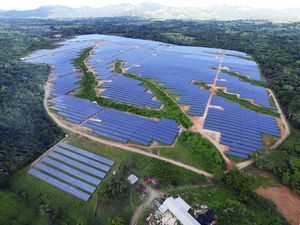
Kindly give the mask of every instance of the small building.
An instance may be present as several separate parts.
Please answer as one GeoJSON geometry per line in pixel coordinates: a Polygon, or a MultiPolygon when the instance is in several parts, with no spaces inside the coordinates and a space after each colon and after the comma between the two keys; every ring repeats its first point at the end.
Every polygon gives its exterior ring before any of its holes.
{"type": "Polygon", "coordinates": [[[168,197],[159,208],[159,210],[161,213],[165,213],[168,211],[169,211],[184,225],[202,225],[188,212],[191,207],[180,197],[178,197],[175,199],[172,197],[168,197]]]}
{"type": "Polygon", "coordinates": [[[57,39],[62,38],[62,35],[60,34],[54,34],[53,37],[57,39]]]}
{"type": "Polygon", "coordinates": [[[127,179],[131,185],[135,184],[138,180],[138,177],[136,175],[132,174],[127,178],[127,179]]]}

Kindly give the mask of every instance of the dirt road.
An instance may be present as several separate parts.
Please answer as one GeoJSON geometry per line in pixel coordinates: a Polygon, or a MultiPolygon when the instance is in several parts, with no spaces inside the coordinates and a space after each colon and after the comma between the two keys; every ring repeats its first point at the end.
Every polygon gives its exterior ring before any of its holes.
{"type": "Polygon", "coordinates": [[[284,186],[279,186],[281,187],[275,187],[265,188],[261,187],[256,190],[257,193],[263,197],[270,200],[275,203],[278,209],[282,214],[289,222],[292,225],[299,225],[300,223],[300,197],[296,194],[289,188],[284,186]]]}
{"type": "Polygon", "coordinates": [[[140,217],[146,208],[149,207],[154,200],[155,198],[159,197],[160,193],[159,192],[148,187],[147,186],[145,191],[147,196],[147,197],[143,203],[136,209],[134,215],[133,215],[131,220],[130,225],[137,225],[140,217]]]}
{"type": "Polygon", "coordinates": [[[286,120],[286,118],[281,108],[275,95],[271,89],[267,89],[270,93],[272,96],[279,113],[280,113],[280,116],[285,128],[285,131],[283,136],[272,146],[271,145],[271,149],[275,149],[280,146],[283,142],[290,134],[291,133],[289,125],[286,120]]]}
{"type": "Polygon", "coordinates": [[[54,114],[49,111],[47,104],[47,100],[49,96],[49,92],[47,88],[48,84],[47,84],[44,89],[45,89],[44,106],[48,114],[58,126],[73,133],[76,133],[89,139],[97,142],[103,144],[111,146],[128,151],[143,155],[149,157],[158,159],[172,164],[186,169],[201,175],[202,175],[212,179],[213,175],[207,172],[174,160],[163,157],[152,153],[146,152],[137,148],[128,146],[127,145],[111,141],[94,136],[91,135],[75,129],[68,126],[61,120],[57,118],[54,114]]]}

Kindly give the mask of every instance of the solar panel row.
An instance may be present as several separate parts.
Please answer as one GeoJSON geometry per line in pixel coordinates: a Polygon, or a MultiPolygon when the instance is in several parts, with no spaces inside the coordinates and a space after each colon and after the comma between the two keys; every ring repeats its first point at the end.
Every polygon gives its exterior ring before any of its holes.
{"type": "Polygon", "coordinates": [[[82,125],[93,129],[95,133],[124,143],[131,141],[144,145],[150,145],[151,141],[155,141],[169,145],[172,144],[177,135],[179,131],[179,128],[175,121],[172,120],[162,119],[160,121],[156,121],[151,119],[140,117],[135,115],[117,111],[109,109],[105,109],[95,116],[97,120],[89,120],[82,125]]]}
{"type": "Polygon", "coordinates": [[[56,97],[61,95],[65,95],[79,88],[79,85],[75,84],[80,81],[79,75],[76,71],[76,66],[72,63],[73,59],[78,57],[82,50],[93,45],[95,41],[90,41],[86,39],[75,38],[76,41],[72,40],[68,40],[63,42],[60,46],[54,49],[41,50],[34,53],[27,57],[27,62],[36,63],[46,63],[52,65],[52,71],[51,75],[54,78],[50,81],[54,84],[50,86],[51,95],[56,97]]]}
{"type": "Polygon", "coordinates": [[[87,201],[92,193],[96,190],[97,185],[99,185],[106,174],[111,168],[112,165],[114,165],[114,161],[98,155],[89,152],[80,148],[70,145],[66,143],[62,143],[61,145],[54,148],[48,155],[43,157],[40,162],[36,163],[28,172],[31,175],[70,194],[83,200],[87,201]]]}
{"type": "Polygon", "coordinates": [[[239,94],[241,98],[254,100],[255,102],[256,103],[265,107],[271,108],[272,107],[270,104],[265,88],[253,85],[249,84],[251,83],[241,82],[238,77],[234,77],[224,73],[220,73],[219,75],[219,79],[217,82],[217,86],[225,87],[227,88],[227,92],[232,93],[239,94]]]}
{"type": "Polygon", "coordinates": [[[144,107],[147,106],[151,108],[160,108],[161,104],[157,101],[156,101],[152,99],[156,96],[153,94],[146,91],[148,91],[145,87],[141,86],[142,82],[133,79],[118,75],[114,75],[109,78],[109,82],[104,83],[103,82],[102,87],[107,88],[100,94],[116,101],[123,102],[129,104],[135,105],[140,107],[144,107]]]}
{"type": "Polygon", "coordinates": [[[250,154],[254,151],[258,149],[262,149],[263,147],[262,133],[270,134],[276,136],[280,137],[280,132],[275,118],[267,115],[260,114],[248,109],[242,108],[238,104],[226,101],[224,98],[218,96],[214,96],[212,100],[211,105],[218,106],[223,108],[223,110],[218,109],[214,108],[209,108],[207,117],[204,124],[204,128],[207,129],[217,131],[221,133],[221,142],[219,143],[229,146],[229,151],[226,151],[225,154],[232,155],[244,158],[248,158],[250,154]]]}
{"type": "Polygon", "coordinates": [[[90,101],[74,97],[72,96],[65,95],[49,100],[49,102],[54,104],[51,108],[58,111],[58,115],[59,114],[66,117],[69,121],[79,124],[91,117],[103,109],[103,108],[94,103],[90,101]]]}

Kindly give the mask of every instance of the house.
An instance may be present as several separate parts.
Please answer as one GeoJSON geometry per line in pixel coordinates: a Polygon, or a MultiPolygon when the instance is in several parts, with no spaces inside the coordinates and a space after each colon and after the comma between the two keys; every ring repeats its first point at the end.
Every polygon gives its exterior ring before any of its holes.
{"type": "Polygon", "coordinates": [[[172,197],[168,197],[159,208],[159,211],[162,213],[169,211],[184,225],[202,225],[190,214],[189,214],[188,210],[191,208],[182,198],[178,197],[175,199],[172,197]]]}

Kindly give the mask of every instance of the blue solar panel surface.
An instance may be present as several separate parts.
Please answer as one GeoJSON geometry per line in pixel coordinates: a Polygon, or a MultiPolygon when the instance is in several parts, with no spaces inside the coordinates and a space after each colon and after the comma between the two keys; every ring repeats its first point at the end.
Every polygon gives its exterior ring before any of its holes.
{"type": "Polygon", "coordinates": [[[256,150],[263,148],[262,141],[262,133],[270,134],[276,136],[280,137],[280,132],[275,118],[267,115],[260,114],[248,109],[242,108],[238,104],[227,101],[223,98],[218,96],[214,96],[210,105],[223,107],[221,108],[223,109],[209,108],[207,117],[205,121],[204,128],[207,129],[217,131],[221,133],[221,143],[230,147],[228,152],[227,150],[224,154],[232,155],[244,158],[248,158],[251,153],[256,150]]]}
{"type": "Polygon", "coordinates": [[[175,121],[163,118],[157,121],[150,119],[109,109],[105,109],[95,116],[96,120],[92,119],[85,122],[83,125],[92,129],[95,133],[108,138],[122,142],[126,143],[129,141],[144,145],[150,145],[151,141],[156,141],[168,145],[172,144],[177,135],[179,131],[179,127],[175,121]]]}
{"type": "MultiPolygon", "coordinates": [[[[244,53],[236,51],[200,47],[178,46],[152,41],[126,38],[114,36],[96,35],[83,35],[64,42],[56,49],[38,51],[27,57],[27,62],[47,63],[53,65],[52,74],[52,84],[49,88],[53,97],[49,102],[54,104],[50,107],[71,122],[83,125],[92,129],[97,134],[124,143],[132,142],[148,146],[154,141],[169,145],[172,144],[178,133],[179,129],[175,121],[168,120],[163,118],[157,121],[101,107],[91,102],[68,95],[73,91],[79,88],[78,84],[80,77],[72,62],[85,48],[97,45],[98,47],[94,49],[87,61],[90,66],[95,68],[97,78],[102,81],[100,95],[117,101],[141,107],[147,107],[158,109],[163,106],[148,89],[141,85],[142,82],[113,73],[112,65],[117,59],[125,62],[123,67],[126,72],[137,74],[145,78],[153,79],[169,89],[171,93],[179,96],[178,103],[182,105],[188,105],[187,113],[192,116],[203,116],[210,95],[209,91],[202,89],[193,82],[200,81],[211,84],[215,81],[217,72],[214,68],[221,67],[236,72],[256,80],[261,80],[259,68],[255,62],[245,58],[249,57],[244,53]]],[[[276,121],[273,117],[266,116],[244,109],[233,103],[227,103],[222,97],[213,97],[212,104],[222,105],[223,111],[209,108],[204,127],[208,129],[220,131],[222,135],[221,143],[230,146],[229,154],[247,158],[253,149],[262,148],[261,132],[278,136],[279,132],[276,121]],[[252,128],[255,120],[260,121],[260,125],[252,128]],[[226,125],[222,128],[217,125],[221,122],[226,125]],[[252,129],[244,130],[249,125],[252,129]]],[[[272,108],[265,89],[241,81],[237,78],[221,72],[215,85],[226,88],[229,93],[238,94],[240,98],[249,99],[260,105],[272,108]]],[[[67,158],[68,162],[87,168],[76,160],[67,158]]],[[[66,147],[63,152],[73,152],[78,154],[80,159],[82,154],[66,147]]],[[[66,156],[54,152],[55,157],[59,160],[66,156]]]]}
{"type": "Polygon", "coordinates": [[[53,152],[51,151],[32,167],[28,172],[31,175],[70,194],[82,200],[87,201],[105,176],[107,172],[109,172],[111,168],[114,164],[114,160],[108,159],[108,158],[91,153],[85,150],[66,143],[61,143],[60,145],[55,147],[53,152]]]}
{"type": "Polygon", "coordinates": [[[223,87],[227,87],[227,92],[230,93],[239,94],[239,97],[242,98],[247,99],[254,100],[255,103],[260,105],[264,107],[272,108],[269,101],[265,88],[258,86],[245,82],[240,82],[239,78],[231,76],[225,73],[220,73],[219,75],[219,79],[217,82],[217,86],[223,87]]]}

